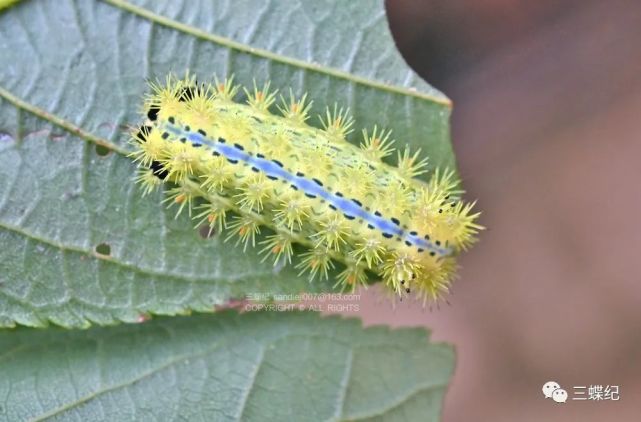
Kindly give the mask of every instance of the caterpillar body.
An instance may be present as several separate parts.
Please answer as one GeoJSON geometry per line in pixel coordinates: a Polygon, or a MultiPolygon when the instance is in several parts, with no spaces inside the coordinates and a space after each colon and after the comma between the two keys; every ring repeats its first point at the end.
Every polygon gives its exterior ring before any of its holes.
{"type": "Polygon", "coordinates": [[[475,222],[479,214],[472,211],[473,204],[460,201],[461,192],[453,171],[436,171],[428,184],[414,177],[426,171],[427,163],[405,149],[398,153],[398,166],[389,165],[380,160],[393,152],[391,133],[374,128],[371,132],[364,130],[360,148],[346,141],[345,136],[352,131],[353,122],[346,111],[335,106],[322,119],[322,129],[306,125],[311,104],[305,97],[282,99],[278,115],[269,111],[276,101],[276,93],[269,90],[269,84],[246,92],[247,104],[233,101],[239,90],[232,79],[212,84],[198,84],[193,76],[180,79],[169,75],[164,83],[153,83],[142,108],[147,120],[132,136],[135,149],[132,155],[140,165],[138,179],[147,193],[166,182],[172,183],[168,200],[185,208],[212,229],[226,230],[245,245],[256,245],[256,236],[264,226],[271,232],[261,242],[261,253],[274,256],[276,262],[291,263],[294,242],[307,248],[297,265],[301,272],[326,278],[336,262],[343,266],[337,284],[351,288],[367,282],[368,274],[376,274],[397,294],[404,295],[414,291],[424,302],[437,299],[448,290],[456,269],[456,255],[473,243],[481,227],[475,222]]]}

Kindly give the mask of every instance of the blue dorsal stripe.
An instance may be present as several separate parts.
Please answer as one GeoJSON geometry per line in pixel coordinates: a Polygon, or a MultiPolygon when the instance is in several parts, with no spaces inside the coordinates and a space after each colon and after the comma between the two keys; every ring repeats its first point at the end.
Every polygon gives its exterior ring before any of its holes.
{"type": "Polygon", "coordinates": [[[377,229],[386,237],[395,236],[401,238],[407,243],[415,246],[421,251],[426,249],[441,256],[448,256],[453,252],[451,248],[441,247],[430,241],[428,236],[422,237],[413,231],[406,231],[401,228],[396,218],[387,219],[378,212],[369,212],[363,208],[361,203],[357,200],[344,198],[340,192],[333,193],[326,189],[318,180],[306,178],[301,172],[293,173],[286,170],[279,161],[265,158],[263,154],[257,154],[253,156],[234,144],[230,145],[225,142],[211,139],[204,136],[198,132],[188,132],[177,126],[166,124],[162,129],[170,132],[178,137],[184,137],[194,146],[205,145],[226,158],[232,162],[241,161],[262,172],[272,180],[276,178],[290,183],[293,188],[299,189],[309,196],[311,195],[329,202],[330,206],[346,215],[364,220],[369,226],[377,229]]]}

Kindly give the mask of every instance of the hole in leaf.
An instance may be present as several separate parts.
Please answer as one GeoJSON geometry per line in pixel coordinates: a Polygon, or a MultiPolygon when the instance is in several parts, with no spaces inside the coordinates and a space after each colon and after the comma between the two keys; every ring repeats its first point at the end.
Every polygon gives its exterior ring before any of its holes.
{"type": "Polygon", "coordinates": [[[108,155],[111,151],[110,149],[103,145],[97,144],[95,148],[98,156],[102,156],[103,157],[108,155]]]}
{"type": "Polygon", "coordinates": [[[214,228],[209,226],[210,225],[201,225],[199,229],[199,235],[204,239],[208,239],[213,237],[217,234],[214,228]]]}
{"type": "Polygon", "coordinates": [[[99,243],[101,244],[97,245],[95,249],[96,253],[103,255],[108,256],[110,255],[111,251],[110,245],[106,243],[99,243]]]}

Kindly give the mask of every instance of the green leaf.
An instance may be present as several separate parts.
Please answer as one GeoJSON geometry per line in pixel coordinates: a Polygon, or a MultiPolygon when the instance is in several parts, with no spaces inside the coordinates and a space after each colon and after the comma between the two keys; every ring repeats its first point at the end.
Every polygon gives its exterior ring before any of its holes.
{"type": "Polygon", "coordinates": [[[264,421],[271,420],[321,421],[358,420],[438,421],[444,392],[453,369],[453,350],[447,345],[427,343],[425,331],[417,329],[362,328],[357,320],[323,318],[311,313],[258,312],[240,315],[226,311],[215,316],[207,315],[158,319],[144,324],[76,331],[19,329],[15,332],[0,332],[0,395],[3,399],[0,414],[1,421],[78,420],[90,421],[163,420],[217,421],[222,420],[264,421]]]}
{"type": "MultiPolygon", "coordinates": [[[[95,1],[46,0],[21,2],[0,13],[0,242],[0,326],[58,324],[69,328],[137,320],[146,314],[171,314],[213,310],[215,306],[251,293],[290,293],[332,290],[333,281],[309,283],[290,268],[280,269],[261,262],[256,250],[245,252],[217,236],[203,240],[185,214],[174,220],[174,211],[165,211],[160,194],[144,198],[131,179],[136,166],[126,156],[127,127],[139,124],[138,110],[148,79],[163,78],[171,71],[182,75],[187,68],[202,79],[233,74],[243,85],[268,80],[282,92],[310,93],[316,114],[335,102],[350,107],[359,127],[391,127],[400,143],[406,142],[430,157],[432,167],[455,167],[449,136],[450,101],[418,78],[404,62],[395,47],[388,28],[382,0],[334,1],[301,1],[297,0],[188,2],[184,1],[95,1]],[[109,251],[108,255],[94,252],[99,245],[109,251]]],[[[360,142],[360,129],[349,140],[360,142]]]]}

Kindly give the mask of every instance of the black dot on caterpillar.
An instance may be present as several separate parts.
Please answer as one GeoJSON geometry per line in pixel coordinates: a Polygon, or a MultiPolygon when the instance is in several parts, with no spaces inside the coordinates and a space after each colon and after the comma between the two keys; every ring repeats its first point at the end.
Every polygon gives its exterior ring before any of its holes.
{"type": "Polygon", "coordinates": [[[179,96],[179,100],[183,102],[189,101],[193,99],[195,95],[194,88],[192,87],[185,87],[179,96]]]}
{"type": "Polygon", "coordinates": [[[137,142],[141,143],[146,142],[147,136],[151,133],[152,129],[152,127],[151,126],[143,125],[144,126],[140,126],[139,130],[135,136],[134,138],[137,142]]]}
{"type": "Polygon", "coordinates": [[[183,87],[182,91],[177,96],[180,102],[186,102],[190,101],[199,96],[206,94],[206,89],[203,83],[199,85],[196,81],[195,85],[183,87]]]}
{"type": "Polygon", "coordinates": [[[161,180],[165,180],[169,174],[167,170],[164,167],[159,161],[152,161],[151,165],[150,167],[154,175],[160,179],[161,180]]]}
{"type": "Polygon", "coordinates": [[[158,106],[152,105],[149,109],[147,113],[147,117],[152,121],[156,121],[158,116],[159,110],[160,112],[160,107],[158,106]]]}

